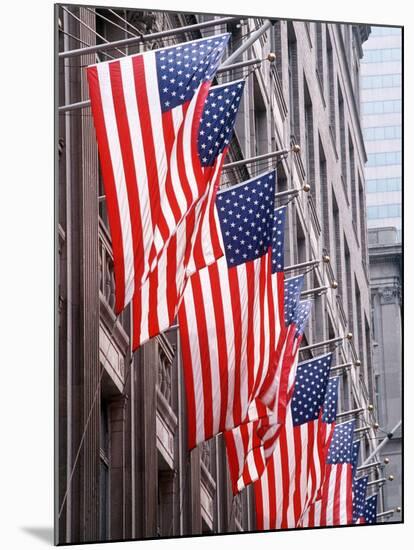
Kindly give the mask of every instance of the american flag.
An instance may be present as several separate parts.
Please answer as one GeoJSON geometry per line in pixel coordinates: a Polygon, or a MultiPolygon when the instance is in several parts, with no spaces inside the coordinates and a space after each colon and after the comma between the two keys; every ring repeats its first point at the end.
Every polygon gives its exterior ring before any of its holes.
{"type": "Polygon", "coordinates": [[[366,494],[367,490],[368,476],[364,476],[353,481],[353,523],[357,523],[360,518],[364,515],[365,509],[365,504],[366,494]]]}
{"type": "Polygon", "coordinates": [[[155,269],[151,272],[141,288],[135,292],[133,299],[133,351],[150,338],[168,328],[176,317],[180,300],[182,296],[188,276],[199,268],[209,265],[225,253],[215,207],[216,192],[220,180],[221,170],[227,151],[244,87],[244,81],[238,81],[212,87],[208,94],[200,124],[197,151],[204,170],[214,169],[211,185],[207,187],[206,195],[193,206],[188,214],[179,224],[175,233],[164,248],[155,269]]]}
{"type": "Polygon", "coordinates": [[[87,68],[87,72],[92,111],[96,131],[110,226],[114,259],[115,295],[115,312],[121,312],[155,266],[157,257],[163,246],[175,232],[177,225],[198,198],[203,195],[208,184],[208,176],[202,168],[197,152],[197,133],[204,104],[213,78],[228,41],[229,33],[93,65],[87,68]]]}
{"type": "Polygon", "coordinates": [[[326,460],[328,451],[334,431],[337,411],[338,394],[340,377],[336,376],[329,379],[327,387],[326,394],[322,410],[317,422],[314,432],[315,436],[313,462],[311,465],[310,475],[308,481],[308,494],[301,519],[298,525],[305,526],[309,526],[313,525],[314,519],[314,503],[321,498],[321,490],[324,482],[326,471],[326,460]]]}
{"type": "Polygon", "coordinates": [[[303,526],[346,525],[352,523],[352,485],[353,475],[352,471],[353,457],[353,436],[355,425],[355,421],[353,420],[348,422],[335,425],[333,436],[330,444],[326,462],[325,475],[321,492],[321,498],[314,503],[312,513],[312,523],[306,519],[303,522],[303,526]]]}
{"type": "Polygon", "coordinates": [[[292,528],[297,526],[308,499],[309,479],[314,467],[314,456],[317,444],[317,427],[326,394],[332,357],[331,353],[298,364],[293,395],[287,412],[285,424],[280,428],[274,451],[267,463],[265,471],[259,481],[255,483],[256,520],[258,529],[262,530],[286,528],[292,528]]]}
{"type": "MultiPolygon", "coordinates": [[[[280,427],[284,421],[279,419],[287,404],[293,391],[299,347],[302,336],[311,308],[311,301],[299,302],[303,279],[299,278],[288,279],[284,284],[284,313],[280,312],[282,320],[282,330],[279,337],[284,339],[284,344],[289,331],[296,336],[289,340],[289,346],[276,344],[276,353],[284,353],[284,357],[276,357],[271,366],[273,377],[270,387],[266,378],[268,400],[266,405],[259,396],[249,405],[248,422],[224,433],[232,485],[234,494],[249,484],[257,480],[263,472],[267,461],[273,453],[280,427]],[[286,327],[290,327],[287,332],[286,327]]],[[[261,388],[259,395],[263,392],[261,388]]]]}
{"type": "Polygon", "coordinates": [[[374,494],[366,499],[364,505],[363,511],[361,515],[356,522],[358,524],[375,524],[377,521],[377,494],[374,494]]]}
{"type": "Polygon", "coordinates": [[[188,438],[190,448],[220,432],[238,425],[244,421],[250,404],[266,373],[274,351],[276,298],[272,291],[272,236],[274,212],[275,171],[270,171],[255,178],[219,192],[216,199],[216,204],[226,255],[215,263],[190,276],[178,314],[181,338],[183,366],[185,378],[188,413],[188,438]]]}

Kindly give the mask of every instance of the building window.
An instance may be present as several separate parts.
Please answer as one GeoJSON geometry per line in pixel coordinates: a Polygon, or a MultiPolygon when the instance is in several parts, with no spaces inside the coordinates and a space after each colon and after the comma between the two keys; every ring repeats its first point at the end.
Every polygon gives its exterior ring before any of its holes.
{"type": "MultiPolygon", "coordinates": [[[[339,211],[339,209],[334,194],[333,197],[333,218],[335,237],[335,253],[336,271],[336,275],[339,287],[342,289],[342,260],[341,237],[339,211]]],[[[343,289],[341,292],[343,293],[343,289]]]]}
{"type": "Polygon", "coordinates": [[[359,173],[358,176],[359,201],[360,217],[359,216],[360,223],[360,228],[359,226],[360,234],[361,249],[362,255],[362,259],[363,265],[366,270],[367,266],[367,258],[366,235],[366,222],[364,212],[365,214],[365,198],[363,186],[359,173]]]}
{"type": "Polygon", "coordinates": [[[342,92],[338,81],[338,106],[339,116],[340,138],[341,169],[342,173],[343,183],[346,189],[347,196],[348,195],[347,180],[348,179],[347,172],[346,142],[345,120],[344,105],[344,101],[342,92]]]}
{"type": "Polygon", "coordinates": [[[401,151],[391,151],[393,152],[371,153],[367,155],[368,159],[367,164],[368,167],[379,166],[397,165],[401,165],[402,160],[401,155],[401,151]]]}
{"type": "Polygon", "coordinates": [[[308,180],[308,182],[311,186],[313,196],[316,200],[316,194],[314,190],[315,179],[314,174],[315,167],[314,150],[314,138],[313,115],[313,108],[308,87],[306,82],[304,79],[304,103],[305,125],[305,137],[306,159],[306,173],[308,180]]]}
{"type": "Polygon", "coordinates": [[[99,451],[100,455],[99,466],[100,471],[99,484],[99,502],[100,534],[100,540],[108,540],[110,535],[110,448],[109,425],[109,409],[108,404],[105,400],[101,399],[100,437],[100,447],[99,451]]]}
{"type": "Polygon", "coordinates": [[[254,95],[253,93],[254,105],[254,134],[253,145],[254,149],[253,153],[255,156],[267,153],[268,151],[268,142],[267,119],[267,112],[266,107],[260,87],[256,77],[254,77],[253,86],[254,95]]]}
{"type": "Polygon", "coordinates": [[[328,84],[329,102],[330,122],[330,126],[332,130],[332,134],[335,142],[336,140],[336,124],[335,101],[335,87],[333,55],[333,51],[331,42],[329,32],[326,33],[327,47],[327,53],[328,75],[328,84]]]}
{"type": "Polygon", "coordinates": [[[357,203],[358,193],[356,185],[356,175],[355,158],[353,142],[349,134],[349,144],[350,166],[351,192],[352,206],[352,216],[354,227],[357,233],[358,215],[358,210],[357,203]]]}
{"type": "Polygon", "coordinates": [[[368,180],[366,183],[366,187],[367,193],[373,193],[396,192],[401,191],[401,178],[398,177],[394,178],[385,178],[368,180]]]}
{"type": "Polygon", "coordinates": [[[376,63],[397,61],[401,61],[401,48],[396,48],[374,49],[365,50],[362,60],[363,63],[376,63]]]}
{"type": "Polygon", "coordinates": [[[322,23],[318,22],[316,24],[316,70],[320,85],[322,93],[324,95],[324,69],[323,48],[323,44],[322,23]]]}
{"type": "Polygon", "coordinates": [[[288,66],[289,88],[289,107],[291,136],[292,134],[299,143],[300,138],[299,111],[298,83],[297,60],[297,47],[296,36],[293,28],[293,24],[289,21],[288,26],[288,66]]]}
{"type": "Polygon", "coordinates": [[[375,219],[394,218],[401,218],[401,204],[386,204],[384,205],[368,206],[367,211],[367,217],[371,220],[375,219]]]}
{"type": "Polygon", "coordinates": [[[347,305],[348,309],[347,313],[348,321],[348,326],[351,332],[354,332],[354,327],[353,304],[353,299],[352,284],[350,252],[346,239],[344,234],[344,247],[345,269],[346,280],[347,294],[347,305]]]}
{"type": "Polygon", "coordinates": [[[321,141],[319,137],[319,174],[321,197],[321,203],[323,231],[322,233],[324,242],[324,247],[328,250],[330,250],[330,228],[329,224],[330,216],[330,204],[328,190],[327,165],[325,153],[321,141]]]}
{"type": "Polygon", "coordinates": [[[371,36],[379,37],[401,35],[401,28],[397,27],[382,27],[375,26],[371,27],[371,36]]]}
{"type": "Polygon", "coordinates": [[[388,100],[384,101],[371,101],[362,103],[362,112],[364,115],[377,114],[400,113],[402,108],[402,104],[401,100],[388,100]]]}
{"type": "Polygon", "coordinates": [[[401,139],[402,135],[401,125],[394,126],[372,127],[364,129],[364,137],[365,141],[390,140],[397,139],[401,139]]]}
{"type": "Polygon", "coordinates": [[[396,87],[401,87],[402,81],[401,74],[386,74],[384,75],[377,75],[365,76],[361,77],[361,87],[364,89],[393,88],[396,87]]]}

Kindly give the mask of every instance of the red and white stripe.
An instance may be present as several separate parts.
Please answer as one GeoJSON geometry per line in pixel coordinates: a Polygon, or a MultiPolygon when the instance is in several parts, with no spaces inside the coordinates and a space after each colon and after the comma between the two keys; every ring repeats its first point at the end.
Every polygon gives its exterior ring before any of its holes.
{"type": "Polygon", "coordinates": [[[228,269],[226,258],[220,258],[217,262],[193,275],[188,282],[178,314],[181,336],[183,364],[187,397],[189,444],[190,448],[220,432],[231,429],[245,421],[251,404],[262,385],[273,356],[277,329],[275,313],[278,309],[272,289],[271,252],[271,247],[264,256],[228,269]]]}
{"type": "Polygon", "coordinates": [[[87,70],[92,110],[96,131],[108,211],[114,258],[115,296],[115,312],[121,312],[147,277],[150,270],[155,269],[157,259],[164,245],[175,232],[177,225],[185,216],[197,199],[204,194],[206,184],[205,175],[201,168],[197,152],[197,133],[204,104],[211,82],[207,81],[200,84],[191,100],[182,105],[163,113],[161,109],[158,84],[155,51],[90,66],[87,70]]]}
{"type": "Polygon", "coordinates": [[[224,254],[221,233],[215,207],[216,192],[219,184],[222,167],[227,150],[218,156],[212,175],[212,181],[202,198],[193,206],[188,214],[179,224],[176,232],[168,242],[159,258],[157,266],[149,275],[147,279],[135,293],[133,299],[133,342],[132,347],[133,351],[152,337],[167,329],[175,320],[188,277],[200,267],[209,265],[224,254]]]}
{"type": "MultiPolygon", "coordinates": [[[[256,414],[250,408],[249,413],[249,426],[237,426],[232,430],[225,433],[225,439],[230,473],[234,493],[238,492],[251,483],[257,481],[264,471],[267,463],[275,449],[280,430],[286,419],[286,411],[293,392],[299,355],[299,348],[303,336],[296,336],[296,324],[291,324],[287,328],[284,324],[284,312],[282,306],[278,314],[282,320],[283,328],[277,341],[275,358],[259,394],[259,398],[255,400],[256,414]]],[[[283,281],[281,277],[278,281],[278,289],[282,288],[280,299],[283,306],[283,281]]],[[[284,275],[278,272],[277,276],[284,275]]]]}
{"type": "Polygon", "coordinates": [[[265,472],[259,481],[255,483],[256,509],[257,526],[259,530],[290,528],[296,527],[302,515],[308,494],[308,482],[311,470],[314,466],[314,457],[316,425],[317,421],[311,421],[299,426],[294,426],[291,411],[289,407],[286,417],[286,423],[279,428],[278,435],[274,443],[274,451],[268,459],[265,472]]]}

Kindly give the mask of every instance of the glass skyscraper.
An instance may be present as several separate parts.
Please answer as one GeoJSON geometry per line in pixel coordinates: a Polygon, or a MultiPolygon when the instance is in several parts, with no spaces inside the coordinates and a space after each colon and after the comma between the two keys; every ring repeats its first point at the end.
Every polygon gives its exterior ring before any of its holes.
{"type": "Polygon", "coordinates": [[[368,158],[365,175],[366,179],[368,228],[395,227],[397,231],[397,238],[401,241],[401,205],[402,171],[401,155],[402,147],[402,87],[401,82],[402,74],[402,29],[393,27],[372,27],[371,34],[363,46],[363,56],[361,66],[361,112],[365,143],[368,158]]]}

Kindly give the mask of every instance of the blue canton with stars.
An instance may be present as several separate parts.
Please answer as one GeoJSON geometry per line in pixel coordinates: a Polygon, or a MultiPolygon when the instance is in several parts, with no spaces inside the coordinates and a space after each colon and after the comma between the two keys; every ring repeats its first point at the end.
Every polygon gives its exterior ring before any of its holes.
{"type": "Polygon", "coordinates": [[[327,459],[327,464],[332,464],[347,463],[352,464],[353,454],[353,436],[355,424],[354,420],[345,423],[339,424],[335,426],[333,435],[329,449],[327,459]]]}
{"type": "Polygon", "coordinates": [[[272,241],[275,186],[275,172],[271,171],[256,178],[221,191],[217,192],[216,206],[220,222],[228,267],[233,267],[258,258],[267,253],[272,241]]]}
{"type": "Polygon", "coordinates": [[[295,337],[297,338],[302,335],[304,331],[311,311],[312,305],[311,300],[307,300],[299,303],[294,312],[293,318],[292,322],[296,325],[296,330],[295,337]]]}
{"type": "Polygon", "coordinates": [[[284,270],[284,234],[286,215],[286,206],[278,208],[274,210],[274,218],[272,238],[272,273],[281,272],[284,270]]]}
{"type": "Polygon", "coordinates": [[[230,33],[185,43],[156,51],[155,55],[161,107],[163,112],[170,110],[190,100],[201,83],[212,79],[217,69],[230,35],[230,33]]]}
{"type": "Polygon", "coordinates": [[[365,504],[364,516],[366,524],[372,524],[376,523],[377,519],[376,520],[377,508],[377,494],[375,494],[366,499],[365,504]]]}
{"type": "Polygon", "coordinates": [[[244,88],[244,80],[234,82],[212,87],[209,92],[205,103],[199,129],[198,142],[198,152],[202,166],[212,166],[217,157],[230,142],[234,125],[244,88]]]}
{"type": "Polygon", "coordinates": [[[331,353],[298,364],[295,381],[294,391],[291,404],[292,418],[294,426],[301,425],[318,418],[324,399],[329,378],[329,373],[332,357],[331,353]]]}
{"type": "Polygon", "coordinates": [[[357,475],[356,474],[356,470],[358,462],[360,447],[360,441],[354,441],[353,444],[352,455],[353,453],[352,460],[352,468],[353,476],[357,475]]]}
{"type": "Polygon", "coordinates": [[[300,298],[300,294],[303,286],[304,280],[304,275],[299,276],[295,277],[285,280],[284,287],[284,307],[285,321],[286,327],[293,322],[295,310],[299,302],[300,298]]]}
{"type": "Polygon", "coordinates": [[[353,518],[352,520],[354,524],[364,513],[365,501],[367,488],[368,476],[353,480],[353,518]]]}
{"type": "Polygon", "coordinates": [[[329,380],[323,407],[322,421],[328,424],[332,423],[336,420],[337,408],[338,395],[339,381],[339,377],[334,377],[329,380]]]}

